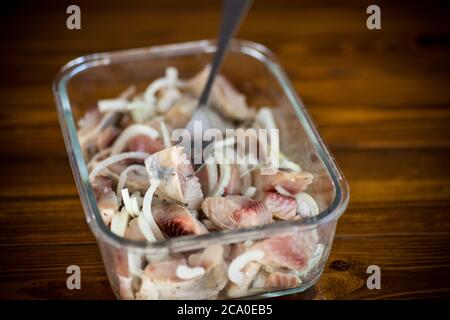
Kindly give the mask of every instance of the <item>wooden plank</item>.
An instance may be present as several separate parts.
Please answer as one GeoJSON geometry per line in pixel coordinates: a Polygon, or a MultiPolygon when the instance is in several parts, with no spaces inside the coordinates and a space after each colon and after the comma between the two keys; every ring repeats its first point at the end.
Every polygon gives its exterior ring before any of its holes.
{"type": "MultiPolygon", "coordinates": [[[[448,14],[442,9],[446,2],[382,1],[382,31],[368,31],[365,26],[367,1],[351,0],[343,2],[325,0],[259,2],[255,3],[238,36],[263,43],[276,53],[350,184],[351,198],[349,208],[339,221],[334,245],[324,273],[317,285],[303,294],[289,296],[284,299],[349,299],[446,298],[450,297],[450,218],[448,214],[450,210],[450,93],[448,89],[450,78],[448,14]],[[382,271],[382,290],[368,290],[365,285],[367,265],[378,264],[382,271]]],[[[82,31],[69,31],[65,26],[66,4],[52,1],[7,3],[0,13],[1,48],[0,109],[0,290],[0,299],[114,299],[95,241],[85,221],[64,148],[51,89],[51,82],[61,66],[75,57],[89,53],[216,37],[220,3],[206,0],[182,1],[129,1],[81,0],[76,3],[82,8],[82,31]],[[66,266],[76,264],[82,268],[82,291],[66,289],[66,266]]]]}

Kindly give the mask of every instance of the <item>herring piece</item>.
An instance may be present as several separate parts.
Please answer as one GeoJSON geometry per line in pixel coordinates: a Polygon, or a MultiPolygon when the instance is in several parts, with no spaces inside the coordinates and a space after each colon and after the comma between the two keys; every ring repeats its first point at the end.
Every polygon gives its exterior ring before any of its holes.
{"type": "Polygon", "coordinates": [[[235,196],[215,197],[208,197],[203,201],[201,206],[202,210],[208,218],[222,229],[233,229],[243,227],[249,227],[267,224],[272,222],[272,215],[262,203],[248,198],[247,197],[234,195],[235,196]]]}
{"type": "Polygon", "coordinates": [[[156,193],[162,199],[171,202],[176,202],[186,206],[191,209],[198,209],[203,198],[203,193],[198,179],[194,174],[194,170],[182,148],[177,146],[174,146],[160,151],[154,154],[145,160],[145,164],[150,178],[161,181],[156,193]]]}
{"type": "Polygon", "coordinates": [[[317,236],[313,229],[309,231],[299,231],[293,234],[271,237],[256,243],[252,248],[254,249],[261,250],[265,253],[264,258],[260,261],[264,265],[273,268],[285,268],[297,271],[301,271],[307,267],[308,262],[313,255],[313,253],[317,245],[317,236]]]}
{"type": "Polygon", "coordinates": [[[194,300],[215,298],[218,294],[225,286],[227,281],[225,263],[220,263],[212,266],[208,269],[205,268],[205,274],[196,277],[192,279],[186,280],[180,279],[177,275],[177,269],[181,266],[188,267],[185,258],[173,259],[167,261],[151,263],[145,269],[142,279],[142,285],[140,290],[136,296],[140,299],[185,299],[194,300]]]}
{"type": "Polygon", "coordinates": [[[308,172],[291,172],[279,171],[272,175],[262,175],[259,169],[253,172],[253,181],[256,188],[261,191],[274,191],[276,186],[280,186],[288,192],[294,195],[305,190],[308,185],[313,181],[313,175],[308,172]]]}
{"type": "Polygon", "coordinates": [[[295,198],[290,196],[283,195],[277,192],[264,192],[263,196],[261,201],[272,214],[275,217],[279,219],[286,220],[293,218],[297,212],[297,202],[295,198]]]}
{"type": "Polygon", "coordinates": [[[207,233],[208,231],[204,225],[186,208],[182,206],[174,204],[161,204],[151,208],[156,222],[162,231],[170,237],[173,237],[185,235],[197,235],[207,233]]]}
{"type": "MultiPolygon", "coordinates": [[[[211,91],[210,100],[212,104],[218,112],[222,113],[223,116],[233,120],[245,120],[249,118],[254,114],[253,110],[249,108],[246,102],[245,96],[238,92],[225,77],[221,75],[217,75],[211,91]]],[[[196,96],[200,96],[209,75],[209,66],[204,68],[201,72],[187,82],[186,87],[189,90],[196,96]]]]}

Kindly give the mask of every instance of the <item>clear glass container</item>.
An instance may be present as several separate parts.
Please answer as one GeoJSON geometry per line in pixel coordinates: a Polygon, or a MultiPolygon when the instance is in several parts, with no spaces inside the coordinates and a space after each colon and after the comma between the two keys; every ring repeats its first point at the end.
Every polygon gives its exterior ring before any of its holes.
{"type": "Polygon", "coordinates": [[[104,224],[101,218],[77,137],[76,121],[100,99],[115,97],[130,85],[135,85],[142,92],[150,82],[164,74],[166,67],[172,66],[177,68],[182,79],[192,77],[209,63],[216,48],[215,41],[199,41],[88,55],[73,60],[63,67],[54,82],[53,88],[66,148],[87,221],[97,240],[112,289],[118,298],[125,299],[151,298],[156,299],[209,299],[270,297],[300,292],[312,286],[320,277],[331,249],[338,217],[346,210],[349,199],[349,189],[346,181],[323,142],[303,105],[272,52],[262,45],[253,42],[238,40],[233,41],[221,71],[246,98],[250,106],[272,106],[280,132],[280,148],[292,160],[300,164],[303,169],[314,174],[314,180],[307,190],[315,199],[321,212],[316,216],[299,220],[278,222],[262,226],[225,231],[219,231],[197,236],[184,236],[153,243],[132,241],[115,235],[104,224]],[[289,239],[295,236],[295,250],[303,254],[313,253],[304,268],[295,274],[299,281],[286,284],[282,281],[266,282],[270,269],[260,269],[257,277],[247,286],[238,287],[229,281],[227,271],[229,261],[225,258],[244,245],[266,241],[289,239]],[[149,286],[143,278],[141,268],[164,267],[164,264],[180,257],[209,250],[222,252],[223,261],[216,264],[198,280],[180,280],[168,279],[149,286]]]}

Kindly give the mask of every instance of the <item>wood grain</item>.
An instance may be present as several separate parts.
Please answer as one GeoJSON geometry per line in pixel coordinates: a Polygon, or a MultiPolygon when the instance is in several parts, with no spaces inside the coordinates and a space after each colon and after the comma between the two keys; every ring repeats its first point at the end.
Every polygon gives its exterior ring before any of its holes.
{"type": "MultiPolygon", "coordinates": [[[[305,293],[288,296],[282,299],[373,299],[450,298],[450,292],[450,63],[450,27],[446,2],[377,1],[382,10],[382,31],[368,31],[365,26],[367,1],[348,0],[343,3],[329,0],[281,1],[256,1],[238,37],[262,43],[274,51],[285,69],[349,182],[351,190],[351,203],[339,223],[331,255],[320,281],[305,293]],[[380,265],[382,272],[382,290],[369,290],[366,286],[366,267],[373,264],[380,265]]],[[[136,0],[128,1],[76,1],[82,11],[82,31],[69,31],[65,27],[67,1],[17,1],[2,5],[0,20],[0,65],[2,73],[0,82],[0,299],[113,299],[94,237],[86,223],[65,152],[51,90],[51,83],[59,68],[70,59],[89,53],[209,38],[215,37],[220,5],[218,1],[158,1],[136,0]],[[73,263],[82,268],[82,290],[67,290],[65,269],[73,263]]]]}

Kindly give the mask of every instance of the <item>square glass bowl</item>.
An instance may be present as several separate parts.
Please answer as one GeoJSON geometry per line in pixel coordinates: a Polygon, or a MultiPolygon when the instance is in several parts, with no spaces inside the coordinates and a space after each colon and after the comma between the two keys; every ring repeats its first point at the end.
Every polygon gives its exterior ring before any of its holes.
{"type": "MultiPolygon", "coordinates": [[[[98,242],[107,275],[116,296],[122,299],[211,299],[271,297],[303,291],[313,285],[319,278],[323,270],[333,242],[337,220],[346,209],[349,199],[349,189],[346,181],[318,133],[302,103],[272,52],[262,45],[248,41],[234,40],[231,44],[221,71],[239,91],[245,95],[250,106],[271,106],[280,131],[280,148],[289,158],[314,175],[313,182],[306,191],[315,198],[321,212],[316,216],[299,220],[278,222],[262,226],[225,231],[219,231],[197,236],[184,236],[153,243],[139,242],[118,237],[103,223],[89,179],[86,165],[78,141],[76,123],[88,108],[96,105],[98,100],[117,96],[132,84],[141,93],[153,80],[163,75],[167,67],[176,67],[181,78],[190,78],[200,71],[211,61],[216,48],[215,41],[199,41],[88,55],[73,60],[64,66],[54,81],[53,88],[66,148],[87,221],[98,242]],[[143,268],[160,267],[174,259],[194,253],[221,251],[225,257],[232,250],[255,242],[300,235],[300,239],[296,244],[299,253],[312,243],[301,239],[313,239],[313,255],[304,268],[296,273],[298,281],[285,283],[281,280],[267,282],[267,276],[272,270],[261,269],[251,283],[235,286],[228,279],[228,265],[226,261],[217,265],[198,279],[183,281],[179,279],[161,279],[150,282],[143,278],[143,268]]],[[[253,271],[244,269],[245,275],[253,271]]]]}

